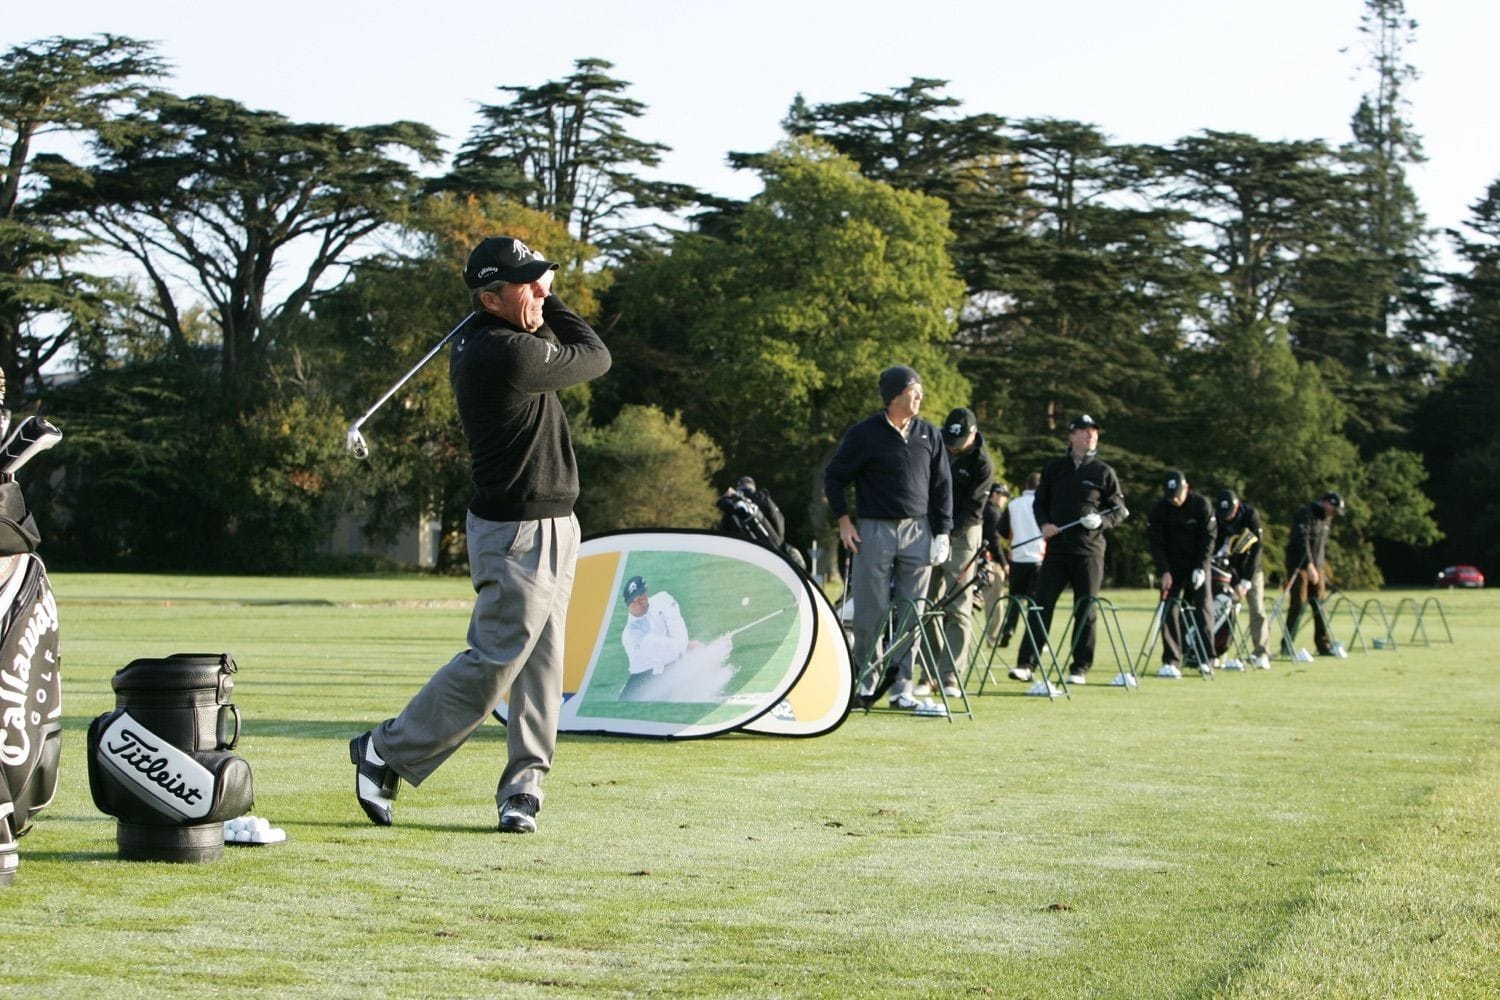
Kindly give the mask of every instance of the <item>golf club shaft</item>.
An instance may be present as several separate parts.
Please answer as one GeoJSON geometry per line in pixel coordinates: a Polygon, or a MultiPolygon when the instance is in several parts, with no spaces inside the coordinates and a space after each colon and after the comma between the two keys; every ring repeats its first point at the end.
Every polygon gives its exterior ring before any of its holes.
{"type": "Polygon", "coordinates": [[[475,314],[471,313],[466,316],[421,358],[410,370],[397,381],[361,416],[349,427],[350,435],[357,433],[364,423],[376,412],[428,363],[432,360],[475,314]]]}
{"type": "Polygon", "coordinates": [[[729,638],[757,625],[776,617],[785,612],[786,607],[770,613],[747,624],[734,629],[726,633],[720,638],[729,638]]]}
{"type": "MultiPolygon", "coordinates": [[[[1044,540],[1047,536],[1044,534],[1038,534],[1030,538],[1017,542],[1012,543],[1011,548],[1012,550],[1039,540],[1044,540]]],[[[1057,527],[1057,533],[1067,530],[1080,524],[1084,519],[1081,518],[1057,527]]],[[[1102,516],[1113,513],[1120,509],[1117,505],[1098,513],[1102,516]]]]}

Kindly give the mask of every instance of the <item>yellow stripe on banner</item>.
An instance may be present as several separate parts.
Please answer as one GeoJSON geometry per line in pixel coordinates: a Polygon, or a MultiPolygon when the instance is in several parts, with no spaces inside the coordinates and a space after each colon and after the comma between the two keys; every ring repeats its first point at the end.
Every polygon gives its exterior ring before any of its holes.
{"type": "Polygon", "coordinates": [[[623,553],[617,551],[600,553],[579,558],[565,632],[565,671],[563,685],[564,692],[570,694],[578,692],[584,680],[606,621],[623,553]]]}

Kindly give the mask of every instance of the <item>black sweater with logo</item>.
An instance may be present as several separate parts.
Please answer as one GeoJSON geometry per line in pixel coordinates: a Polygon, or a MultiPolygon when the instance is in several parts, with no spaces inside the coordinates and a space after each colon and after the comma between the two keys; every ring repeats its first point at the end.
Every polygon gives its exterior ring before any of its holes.
{"type": "Polygon", "coordinates": [[[1075,464],[1070,452],[1050,461],[1043,467],[1040,483],[1034,494],[1034,510],[1038,525],[1052,524],[1059,527],[1077,520],[1088,513],[1101,514],[1101,528],[1091,531],[1077,524],[1053,537],[1047,544],[1047,553],[1102,554],[1106,545],[1102,531],[1113,527],[1128,516],[1123,494],[1114,469],[1091,453],[1080,463],[1075,464]]]}
{"type": "Polygon", "coordinates": [[[556,391],[597,378],[611,367],[611,354],[595,332],[554,294],[543,302],[544,329],[550,330],[556,341],[520,330],[501,318],[484,312],[474,314],[456,336],[450,352],[450,380],[471,458],[471,473],[476,491],[468,507],[476,516],[497,522],[570,516],[580,489],[568,423],[556,391]]]}

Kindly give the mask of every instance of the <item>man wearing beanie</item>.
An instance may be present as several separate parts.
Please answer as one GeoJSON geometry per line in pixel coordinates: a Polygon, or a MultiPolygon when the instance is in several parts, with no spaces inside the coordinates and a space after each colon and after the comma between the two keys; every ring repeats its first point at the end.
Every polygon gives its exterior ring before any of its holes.
{"type": "MultiPolygon", "coordinates": [[[[882,372],[877,382],[885,409],[852,426],[846,433],[824,473],[825,496],[838,522],[842,544],[855,555],[848,585],[854,601],[854,659],[863,676],[856,697],[866,708],[877,696],[884,680],[871,671],[878,638],[894,600],[902,608],[926,595],[931,566],[947,559],[952,523],[952,486],[947,456],[938,429],[918,416],[923,396],[920,375],[908,366],[894,366],[882,372]],[[858,523],[851,517],[845,490],[853,484],[858,523]]],[[[886,676],[892,679],[890,707],[910,710],[920,706],[912,693],[913,662],[912,621],[901,621],[896,632],[903,640],[888,661],[886,676]]]]}

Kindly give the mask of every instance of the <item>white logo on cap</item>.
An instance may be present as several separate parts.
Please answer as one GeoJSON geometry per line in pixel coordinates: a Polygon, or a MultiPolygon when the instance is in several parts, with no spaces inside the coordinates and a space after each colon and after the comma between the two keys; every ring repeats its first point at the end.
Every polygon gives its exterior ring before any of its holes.
{"type": "Polygon", "coordinates": [[[957,436],[964,432],[964,427],[962,423],[956,422],[948,426],[949,433],[953,436],[957,436]]]}
{"type": "Polygon", "coordinates": [[[477,273],[477,278],[482,279],[499,272],[499,268],[491,265],[481,268],[477,273]]]}
{"type": "Polygon", "coordinates": [[[527,259],[541,259],[541,255],[519,240],[514,240],[514,248],[518,256],[527,259]]]}

